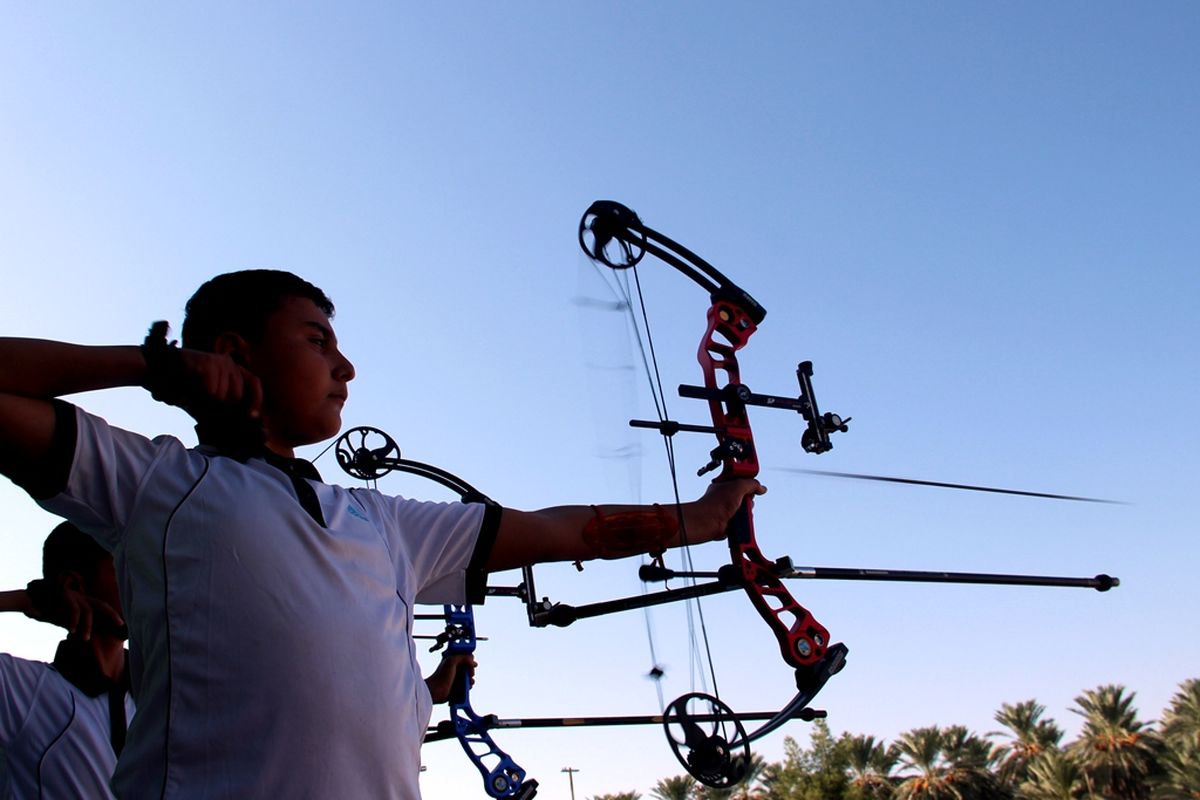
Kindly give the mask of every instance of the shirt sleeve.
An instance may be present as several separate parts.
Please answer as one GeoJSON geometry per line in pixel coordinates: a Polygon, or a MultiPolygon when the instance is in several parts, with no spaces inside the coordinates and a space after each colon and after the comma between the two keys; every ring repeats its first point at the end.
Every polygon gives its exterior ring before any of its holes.
{"type": "Polygon", "coordinates": [[[62,444],[72,455],[64,486],[58,494],[38,501],[43,508],[70,521],[111,551],[116,548],[148,476],[165,460],[186,459],[187,451],[180,442],[168,436],[152,439],[111,426],[103,419],[72,407],[74,414],[74,442],[62,444]]]}
{"type": "Polygon", "coordinates": [[[36,697],[41,676],[32,663],[0,652],[0,747],[7,749],[24,726],[36,697]]]}
{"type": "Polygon", "coordinates": [[[417,603],[454,603],[477,602],[481,599],[484,575],[480,569],[486,561],[499,519],[498,510],[480,503],[423,502],[399,497],[389,497],[373,493],[386,522],[387,534],[397,569],[408,572],[417,591],[415,599],[417,603]],[[482,557],[476,556],[481,547],[482,557]]]}

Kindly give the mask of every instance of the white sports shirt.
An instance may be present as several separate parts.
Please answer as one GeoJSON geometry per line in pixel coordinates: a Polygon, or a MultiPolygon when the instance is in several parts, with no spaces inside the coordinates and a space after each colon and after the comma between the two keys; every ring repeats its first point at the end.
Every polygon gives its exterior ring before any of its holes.
{"type": "MultiPolygon", "coordinates": [[[[72,684],[49,664],[0,654],[0,798],[22,800],[26,798],[74,800],[81,798],[112,798],[109,785],[117,760],[111,741],[108,693],[90,697],[72,684]]],[[[126,718],[133,717],[133,701],[126,695],[125,704],[126,718]]]]}
{"type": "Polygon", "coordinates": [[[420,674],[411,636],[414,602],[465,602],[468,572],[478,582],[499,518],[478,504],[420,502],[311,481],[325,526],[301,506],[290,476],[259,458],[243,462],[188,449],[171,436],[148,440],[60,402],[56,437],[73,437],[74,455],[65,490],[41,505],[71,521],[113,552],[130,636],[131,679],[138,706],[113,782],[118,796],[125,798],[354,798],[417,800],[420,749],[432,701],[420,674]]]}

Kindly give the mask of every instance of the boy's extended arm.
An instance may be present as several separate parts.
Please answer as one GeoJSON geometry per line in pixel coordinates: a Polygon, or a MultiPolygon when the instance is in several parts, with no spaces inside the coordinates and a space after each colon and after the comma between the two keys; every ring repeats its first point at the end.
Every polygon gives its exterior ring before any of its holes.
{"type": "Polygon", "coordinates": [[[685,524],[679,527],[674,506],[562,506],[527,512],[504,509],[496,539],[486,566],[488,571],[498,571],[543,562],[589,560],[595,558],[618,558],[661,550],[666,548],[723,539],[729,521],[745,499],[767,491],[756,479],[741,479],[711,484],[703,497],[681,506],[685,524]]]}
{"type": "MultiPolygon", "coordinates": [[[[46,472],[54,468],[50,457],[55,431],[55,412],[50,402],[54,398],[75,393],[116,387],[145,385],[148,369],[141,348],[134,346],[89,346],[34,339],[0,338],[0,472],[24,486],[36,485],[46,472]]],[[[198,402],[245,405],[256,411],[261,402],[261,389],[256,378],[226,356],[181,349],[182,379],[186,396],[198,402]]]]}

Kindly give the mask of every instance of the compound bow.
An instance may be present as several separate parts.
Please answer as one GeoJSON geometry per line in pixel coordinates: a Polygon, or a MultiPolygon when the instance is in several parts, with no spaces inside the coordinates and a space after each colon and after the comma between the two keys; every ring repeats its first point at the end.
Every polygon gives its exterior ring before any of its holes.
{"type": "MultiPolygon", "coordinates": [[[[685,586],[577,606],[537,598],[532,567],[524,567],[519,587],[487,587],[487,594],[519,597],[525,604],[531,626],[567,626],[580,619],[743,589],[776,638],[784,661],[795,671],[796,695],[776,713],[735,713],[714,693],[691,692],[678,698],[656,716],[506,720],[475,714],[466,698],[451,704],[451,720],[440,724],[427,741],[455,736],[482,774],[491,797],[532,797],[537,785],[489,738],[488,729],[662,723],[676,758],[702,784],[725,790],[743,780],[750,762],[749,745],[794,718],[809,720],[826,715],[808,706],[831,677],[843,668],[848,650],[843,643],[830,644],[829,632],[787,590],[784,579],[829,579],[1081,587],[1105,591],[1120,584],[1118,579],[1101,574],[1091,578],[794,566],[788,556],[769,561],[758,548],[753,521],[753,500],[746,498],[726,530],[732,561],[715,572],[678,571],[665,568],[659,560],[639,570],[644,581],[690,580],[685,586]],[[766,720],[749,734],[743,720],[766,720]],[[496,759],[496,767],[485,766],[483,758],[496,759]]],[[[630,426],[658,430],[664,438],[674,478],[673,436],[680,432],[715,434],[717,442],[699,476],[720,469],[717,481],[756,477],[760,466],[746,408],[753,406],[784,409],[800,414],[806,424],[800,443],[807,453],[821,454],[831,449],[830,434],[847,431],[850,419],[819,410],[812,385],[812,362],[800,362],[796,371],[800,391],[796,397],[757,394],[742,383],[736,356],[763,320],[767,311],[747,292],[689,250],[644,225],[631,209],[611,201],[596,201],[585,212],[578,229],[580,247],[594,261],[616,271],[631,270],[648,252],[693,280],[710,294],[707,326],[697,351],[704,384],[679,386],[680,396],[708,401],[711,425],[689,425],[667,418],[660,402],[658,421],[630,420],[630,426]]],[[[371,481],[395,469],[421,475],[459,492],[465,502],[493,502],[458,478],[435,467],[401,459],[393,441],[377,430],[359,427],[338,441],[338,461],[348,473],[371,481]],[[367,448],[367,435],[383,435],[384,446],[367,448]],[[357,448],[351,443],[351,435],[360,437],[357,448]]],[[[446,632],[438,638],[455,652],[471,652],[475,639],[470,607],[445,607],[446,632]]]]}
{"type": "MultiPolygon", "coordinates": [[[[705,400],[709,407],[712,426],[686,425],[660,417],[657,421],[632,420],[630,425],[655,429],[668,438],[680,431],[716,434],[717,444],[698,476],[721,468],[717,481],[757,477],[759,470],[758,458],[746,408],[751,405],[781,408],[801,413],[807,424],[801,443],[806,451],[819,454],[831,449],[830,433],[847,430],[847,421],[832,413],[820,414],[812,385],[812,364],[806,361],[798,366],[799,397],[791,398],[755,394],[741,381],[736,352],[744,347],[767,313],[753,297],[695,254],[648,227],[628,208],[612,201],[597,201],[585,212],[579,227],[579,244],[590,258],[616,271],[634,267],[648,251],[696,282],[709,292],[708,324],[697,351],[704,384],[679,386],[680,396],[705,400]]],[[[830,677],[842,669],[848,650],[844,644],[831,644],[827,629],[791,595],[779,576],[781,564],[768,560],[758,547],[753,522],[753,499],[745,499],[726,530],[732,564],[711,588],[741,587],[775,635],[784,661],[794,669],[797,693],[780,711],[751,733],[746,732],[736,714],[716,696],[690,692],[670,703],[664,713],[668,739],[676,756],[695,778],[710,786],[725,788],[742,780],[749,761],[749,744],[771,732],[806,709],[830,677]],[[719,718],[706,726],[696,720],[699,716],[719,718]]],[[[641,570],[644,579],[666,579],[665,571],[652,567],[641,570]]]]}
{"type": "MultiPolygon", "coordinates": [[[[784,661],[795,670],[796,695],[754,732],[746,733],[742,719],[761,719],[763,715],[735,713],[715,695],[692,692],[669,703],[662,717],[668,740],[679,762],[702,784],[726,789],[743,779],[750,759],[749,744],[796,717],[809,720],[826,714],[807,707],[829,679],[843,668],[848,650],[843,643],[830,644],[829,632],[789,593],[782,580],[800,578],[1087,587],[1105,591],[1120,581],[1104,574],[1091,578],[807,567],[795,567],[788,556],[769,561],[758,547],[753,524],[753,500],[747,498],[726,529],[732,562],[714,573],[669,570],[659,562],[641,567],[640,576],[647,581],[708,578],[713,580],[621,599],[576,606],[534,600],[532,572],[527,570],[525,589],[531,625],[565,625],[582,618],[743,589],[776,638],[784,661]]],[[[680,396],[707,401],[712,425],[685,424],[666,418],[658,374],[653,376],[659,420],[630,420],[630,426],[658,430],[664,437],[674,480],[674,457],[671,437],[680,432],[715,434],[718,443],[698,475],[721,469],[717,481],[756,477],[760,467],[746,408],[752,405],[798,412],[807,424],[800,442],[806,453],[821,454],[831,449],[830,434],[847,431],[850,418],[819,410],[813,387],[811,361],[800,362],[796,371],[800,393],[795,397],[757,394],[742,383],[737,357],[767,313],[751,295],[691,251],[643,224],[633,210],[613,201],[595,201],[582,216],[578,231],[579,245],[593,261],[615,271],[631,270],[648,252],[688,277],[708,292],[711,302],[697,355],[704,385],[679,385],[680,396]]],[[[647,326],[649,344],[650,364],[657,364],[647,326]]]]}

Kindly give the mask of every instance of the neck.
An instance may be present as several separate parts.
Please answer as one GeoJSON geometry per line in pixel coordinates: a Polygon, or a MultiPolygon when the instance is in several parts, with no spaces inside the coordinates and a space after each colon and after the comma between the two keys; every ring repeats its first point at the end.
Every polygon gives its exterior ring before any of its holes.
{"type": "Polygon", "coordinates": [[[249,456],[261,453],[266,444],[266,433],[260,421],[239,417],[216,417],[210,416],[198,420],[195,427],[198,440],[201,444],[212,446],[224,452],[242,454],[249,456]]]}
{"type": "Polygon", "coordinates": [[[114,636],[96,635],[90,640],[68,639],[61,641],[53,664],[65,678],[90,696],[95,696],[124,683],[126,663],[122,640],[114,636]]]}
{"type": "Polygon", "coordinates": [[[126,659],[123,641],[115,637],[105,636],[93,636],[89,643],[92,654],[101,673],[111,680],[120,681],[126,668],[126,659]]]}
{"type": "Polygon", "coordinates": [[[290,459],[295,458],[295,453],[293,447],[273,439],[268,435],[265,445],[266,449],[279,456],[290,459]]]}

